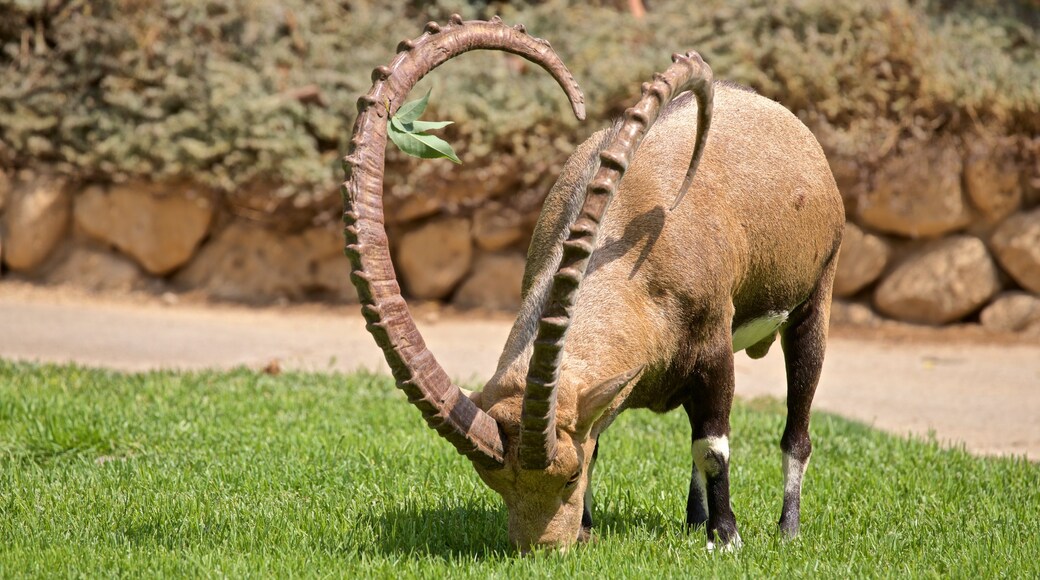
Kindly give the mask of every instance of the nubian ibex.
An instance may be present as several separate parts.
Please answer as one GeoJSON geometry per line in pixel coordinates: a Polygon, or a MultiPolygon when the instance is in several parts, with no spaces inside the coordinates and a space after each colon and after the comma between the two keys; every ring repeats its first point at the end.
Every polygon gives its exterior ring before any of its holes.
{"type": "Polygon", "coordinates": [[[423,343],[397,283],[384,227],[382,197],[387,123],[417,81],[450,58],[473,49],[497,49],[516,54],[547,69],[563,88],[578,119],[584,119],[584,98],[572,76],[547,43],[499,20],[463,22],[456,14],[447,25],[428,24],[422,37],[402,42],[391,65],[374,69],[372,89],[358,101],[358,116],[345,164],[346,246],[367,326],[383,351],[399,387],[433,427],[472,462],[482,480],[505,499],[510,540],[523,551],[536,546],[566,546],[587,538],[592,524],[590,483],[600,435],[622,409],[642,407],[662,413],[683,406],[692,426],[693,467],[686,514],[688,525],[706,527],[709,546],[735,547],[741,543],[729,498],[729,416],[734,393],[734,353],[746,349],[753,358],[763,356],[778,333],[781,338],[788,380],[787,423],[781,441],[784,483],[781,529],[792,536],[798,529],[802,479],[810,456],[809,412],[824,356],[831,289],[844,222],[842,202],[822,150],[807,128],[779,104],[737,86],[714,82],[711,70],[696,52],[673,55],[674,65],[643,86],[642,99],[610,128],[596,133],[575,150],[547,197],[529,249],[521,308],[493,377],[481,392],[469,393],[456,386],[423,343]]]}

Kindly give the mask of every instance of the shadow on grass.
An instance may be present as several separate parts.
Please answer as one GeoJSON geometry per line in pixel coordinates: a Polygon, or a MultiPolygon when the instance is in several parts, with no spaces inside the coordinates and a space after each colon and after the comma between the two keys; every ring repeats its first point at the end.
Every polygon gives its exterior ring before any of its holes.
{"type": "MultiPolygon", "coordinates": [[[[372,517],[376,534],[371,544],[381,555],[423,555],[445,560],[481,560],[494,557],[520,556],[508,541],[505,507],[494,509],[474,504],[415,508],[410,506],[392,509],[372,517]]],[[[606,507],[595,514],[595,532],[623,536],[640,533],[654,535],[673,533],[682,525],[682,514],[676,514],[674,518],[667,518],[653,511],[623,512],[606,507]]]]}
{"type": "Polygon", "coordinates": [[[681,524],[685,530],[683,522],[684,514],[677,514],[673,517],[667,517],[658,512],[644,510],[622,511],[608,504],[602,507],[598,507],[593,509],[594,533],[603,533],[608,532],[613,535],[623,536],[640,534],[659,535],[675,532],[681,524]]]}
{"type": "MultiPolygon", "coordinates": [[[[395,508],[374,516],[372,521],[377,532],[371,544],[382,555],[423,555],[445,560],[482,560],[495,557],[520,556],[508,541],[505,507],[494,509],[479,505],[467,505],[445,505],[419,508],[409,507],[395,508]]],[[[676,514],[674,518],[667,518],[653,511],[623,512],[606,506],[595,515],[595,533],[625,536],[635,534],[663,535],[675,532],[682,524],[682,514],[676,514]]],[[[703,535],[703,530],[695,532],[703,535]]]]}
{"type": "Polygon", "coordinates": [[[466,559],[470,561],[518,554],[507,541],[505,507],[495,509],[475,504],[430,506],[429,507],[405,506],[391,509],[372,517],[376,534],[371,545],[381,554],[418,554],[446,560],[466,559]]]}

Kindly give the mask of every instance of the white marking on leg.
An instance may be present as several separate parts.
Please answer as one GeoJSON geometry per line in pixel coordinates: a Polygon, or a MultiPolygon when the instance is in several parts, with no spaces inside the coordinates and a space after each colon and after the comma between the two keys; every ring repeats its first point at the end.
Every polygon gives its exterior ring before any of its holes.
{"type": "MultiPolygon", "coordinates": [[[[703,496],[706,505],[707,501],[706,478],[713,477],[718,476],[729,462],[730,454],[729,444],[727,435],[718,437],[707,437],[695,440],[693,444],[693,454],[699,477],[703,477],[706,479],[698,481],[705,487],[703,496]]],[[[733,538],[719,547],[719,552],[728,552],[738,549],[742,546],[742,541],[738,533],[733,538]]],[[[709,539],[706,547],[709,552],[713,552],[717,549],[715,542],[709,539]]],[[[707,504],[704,510],[708,512],[707,504]]]]}
{"type": "Polygon", "coordinates": [[[720,548],[720,552],[725,553],[731,553],[736,551],[742,548],[743,544],[742,539],[738,532],[731,540],[720,548]]]}
{"type": "Polygon", "coordinates": [[[693,454],[695,463],[700,471],[709,477],[717,476],[721,471],[725,463],[728,463],[730,454],[729,449],[728,437],[722,436],[720,437],[709,437],[698,439],[693,442],[693,454]]]}
{"type": "Polygon", "coordinates": [[[783,453],[783,464],[784,484],[785,494],[791,494],[800,495],[805,472],[808,464],[808,460],[802,461],[787,453],[783,453]]]}
{"type": "MultiPolygon", "coordinates": [[[[729,542],[721,545],[718,549],[718,553],[731,553],[741,549],[743,545],[742,539],[738,532],[729,542]]],[[[714,553],[716,549],[715,541],[709,540],[706,546],[706,550],[710,553],[714,553]]]]}
{"type": "Polygon", "coordinates": [[[699,468],[695,466],[693,473],[699,493],[699,500],[705,514],[709,513],[707,497],[706,478],[705,473],[699,468]]]}

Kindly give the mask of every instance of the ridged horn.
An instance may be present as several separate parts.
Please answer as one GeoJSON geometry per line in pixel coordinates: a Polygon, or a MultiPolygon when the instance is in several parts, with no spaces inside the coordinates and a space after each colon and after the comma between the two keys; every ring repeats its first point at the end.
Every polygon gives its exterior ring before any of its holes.
{"type": "Polygon", "coordinates": [[[496,421],[478,407],[454,384],[426,346],[403,299],[391,260],[384,223],[382,195],[388,120],[394,115],[414,85],[433,69],[459,54],[476,49],[492,49],[510,52],[538,64],[552,75],[566,92],[575,115],[584,119],[584,98],[572,75],[546,41],[529,36],[524,31],[503,25],[500,20],[464,22],[455,14],[447,25],[428,24],[422,36],[402,42],[398,47],[399,53],[389,65],[374,69],[372,89],[358,100],[358,113],[344,166],[347,178],[343,185],[346,254],[352,263],[351,278],[357,290],[368,329],[383,352],[398,386],[419,409],[429,425],[452,443],[459,453],[487,468],[501,467],[504,462],[503,440],[496,421]]]}
{"type": "Polygon", "coordinates": [[[597,241],[601,220],[644,136],[656,120],[662,108],[682,91],[692,90],[698,104],[697,132],[693,154],[682,187],[676,197],[676,205],[691,183],[703,152],[710,124],[713,95],[713,73],[697,52],[672,55],[673,64],[666,72],[655,74],[652,82],[643,85],[642,97],[635,106],[625,111],[619,130],[600,152],[600,167],[588,185],[583,206],[564,243],[562,259],[552,282],[548,302],[540,319],[528,372],[522,410],[519,453],[522,467],[529,469],[544,469],[554,458],[556,447],[556,394],[564,342],[572,318],[575,301],[597,241]]]}

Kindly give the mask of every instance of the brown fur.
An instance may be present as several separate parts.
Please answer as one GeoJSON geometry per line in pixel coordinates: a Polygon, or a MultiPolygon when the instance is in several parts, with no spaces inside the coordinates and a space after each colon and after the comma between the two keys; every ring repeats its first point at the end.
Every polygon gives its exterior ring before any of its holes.
{"type": "Polygon", "coordinates": [[[695,403],[712,407],[703,429],[728,433],[728,408],[732,398],[731,385],[708,397],[717,378],[732,374],[731,331],[743,323],[777,311],[794,312],[812,296],[821,295],[819,309],[828,308],[832,268],[844,225],[842,203],[824,155],[808,129],[779,104],[740,88],[718,83],[715,89],[714,117],[703,159],[687,196],[673,212],[668,210],[683,180],[695,141],[697,104],[681,96],[663,114],[642,143],[605,218],[597,247],[579,292],[576,312],[566,339],[558,393],[557,425],[559,442],[557,455],[545,471],[520,469],[515,459],[525,378],[539,315],[545,306],[548,286],[562,256],[560,245],[581,204],[585,186],[598,165],[596,154],[610,130],[598,132],[575,151],[547,199],[529,250],[521,310],[492,379],[472,399],[498,422],[505,437],[505,469],[477,469],[484,481],[503,496],[509,510],[509,538],[522,548],[543,544],[566,546],[577,540],[591,460],[597,437],[623,408],[648,408],[660,412],[695,403]],[[643,367],[641,375],[599,409],[581,407],[585,393],[624,373],[643,367]],[[588,434],[577,432],[585,417],[602,413],[588,434]]]}

